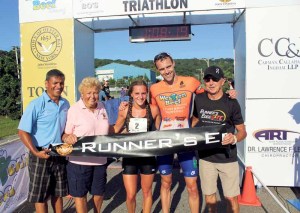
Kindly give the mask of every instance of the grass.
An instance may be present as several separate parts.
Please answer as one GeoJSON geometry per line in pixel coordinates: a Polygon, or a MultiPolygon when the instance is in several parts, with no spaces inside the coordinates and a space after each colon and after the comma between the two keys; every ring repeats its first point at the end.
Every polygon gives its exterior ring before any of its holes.
{"type": "Polygon", "coordinates": [[[13,120],[9,118],[4,116],[0,116],[0,139],[5,137],[8,136],[12,135],[17,134],[17,129],[19,122],[19,120],[13,120]]]}

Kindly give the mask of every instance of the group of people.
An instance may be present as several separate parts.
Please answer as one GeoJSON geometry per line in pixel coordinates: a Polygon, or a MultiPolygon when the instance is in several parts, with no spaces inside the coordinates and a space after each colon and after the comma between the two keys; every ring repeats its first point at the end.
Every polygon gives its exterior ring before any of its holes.
{"type": "MultiPolygon", "coordinates": [[[[241,141],[247,136],[239,104],[235,98],[236,92],[232,89],[228,94],[223,93],[224,75],[222,69],[216,66],[207,67],[204,74],[205,90],[198,80],[193,77],[177,76],[175,70],[175,62],[169,54],[164,52],[155,56],[154,65],[164,80],[152,85],[149,92],[146,84],[143,80],[134,81],[128,89],[129,101],[120,105],[117,120],[114,125],[109,125],[107,113],[103,104],[99,98],[101,84],[96,78],[90,77],[84,78],[78,88],[81,95],[80,100],[70,107],[68,101],[60,96],[64,87],[65,76],[61,71],[54,69],[47,73],[45,83],[46,90],[40,97],[32,101],[25,110],[18,127],[20,138],[30,152],[29,164],[28,166],[30,178],[28,201],[34,203],[37,212],[48,212],[47,199],[51,197],[51,203],[55,212],[63,212],[62,197],[70,194],[74,199],[77,212],[87,212],[87,192],[93,196],[94,212],[100,212],[105,190],[107,157],[100,157],[69,156],[67,160],[63,157],[49,155],[49,146],[62,143],[75,144],[79,136],[86,136],[129,133],[171,129],[188,128],[196,126],[205,126],[226,124],[227,133],[223,139],[221,148],[204,151],[199,150],[200,168],[198,166],[197,150],[193,151],[176,153],[182,170],[187,189],[190,212],[200,212],[200,201],[197,180],[200,171],[201,186],[209,212],[216,212],[216,204],[217,178],[220,177],[224,194],[228,203],[227,208],[228,212],[239,212],[239,206],[237,200],[239,193],[239,174],[236,143],[241,141]]],[[[122,161],[123,175],[123,180],[126,192],[126,204],[128,212],[135,212],[138,175],[140,174],[143,199],[143,213],[151,212],[152,202],[152,186],[155,173],[159,170],[161,177],[161,192],[162,213],[170,212],[172,176],[174,154],[169,155],[146,157],[124,157],[122,161]]]]}

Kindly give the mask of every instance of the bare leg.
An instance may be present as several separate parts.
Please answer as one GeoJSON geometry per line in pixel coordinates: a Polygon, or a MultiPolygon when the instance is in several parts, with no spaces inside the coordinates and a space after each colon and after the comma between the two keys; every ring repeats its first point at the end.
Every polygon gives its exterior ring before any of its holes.
{"type": "Polygon", "coordinates": [[[206,207],[209,213],[216,213],[217,211],[217,202],[216,195],[215,193],[210,195],[205,195],[206,207]]]}
{"type": "Polygon", "coordinates": [[[94,195],[93,198],[94,208],[93,206],[94,210],[94,213],[100,213],[101,208],[103,201],[103,196],[98,195],[94,195]]]}
{"type": "Polygon", "coordinates": [[[154,174],[149,174],[147,175],[141,174],[141,186],[143,194],[143,213],[150,213],[151,211],[153,201],[152,194],[152,186],[154,178],[154,174]]]}
{"type": "Polygon", "coordinates": [[[238,213],[240,212],[239,209],[238,197],[237,196],[235,197],[226,197],[227,203],[227,213],[238,213]]]}
{"type": "Polygon", "coordinates": [[[43,203],[35,203],[35,205],[36,213],[48,213],[48,207],[47,202],[43,203]]]}
{"type": "Polygon", "coordinates": [[[193,213],[199,213],[200,202],[198,189],[197,182],[197,177],[185,177],[185,180],[188,193],[189,199],[190,212],[193,213]]]}
{"type": "Polygon", "coordinates": [[[168,175],[161,175],[161,188],[160,192],[161,196],[162,209],[163,213],[167,213],[170,212],[171,196],[171,190],[172,178],[172,174],[168,175]]]}
{"type": "Polygon", "coordinates": [[[138,175],[124,175],[123,173],[123,180],[126,191],[126,202],[128,213],[135,213],[136,205],[136,197],[137,185],[138,175]]]}
{"type": "Polygon", "coordinates": [[[51,204],[53,209],[55,213],[62,213],[63,211],[63,198],[61,197],[53,197],[52,195],[51,200],[51,204]]]}
{"type": "Polygon", "coordinates": [[[87,210],[87,197],[86,195],[83,197],[74,197],[75,204],[76,210],[77,213],[85,213],[89,212],[87,210]]]}

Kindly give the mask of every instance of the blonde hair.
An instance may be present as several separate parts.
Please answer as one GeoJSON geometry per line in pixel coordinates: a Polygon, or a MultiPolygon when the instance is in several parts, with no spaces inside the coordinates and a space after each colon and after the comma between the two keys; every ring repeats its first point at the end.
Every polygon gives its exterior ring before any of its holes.
{"type": "Polygon", "coordinates": [[[83,89],[86,88],[90,88],[95,87],[100,91],[102,87],[100,82],[97,78],[93,77],[88,77],[84,78],[81,82],[78,87],[78,89],[81,94],[83,93],[83,89]]]}

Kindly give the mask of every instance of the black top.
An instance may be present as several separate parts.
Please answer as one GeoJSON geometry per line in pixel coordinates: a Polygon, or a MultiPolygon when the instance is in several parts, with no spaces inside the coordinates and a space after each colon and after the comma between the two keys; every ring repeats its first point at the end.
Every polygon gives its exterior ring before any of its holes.
{"type": "MultiPolygon", "coordinates": [[[[151,109],[149,105],[149,109],[150,117],[149,115],[150,121],[151,122],[147,122],[147,131],[154,131],[156,130],[155,125],[154,118],[153,120],[151,109]]],[[[127,113],[127,117],[126,115],[125,125],[128,132],[129,123],[127,122],[130,120],[126,118],[133,118],[134,118],[130,112],[129,108],[127,113]]],[[[147,118],[147,113],[146,115],[142,118],[147,118]]]]}
{"type": "MultiPolygon", "coordinates": [[[[205,126],[218,125],[225,124],[228,133],[235,133],[235,125],[243,124],[244,122],[241,112],[240,105],[236,99],[231,99],[225,94],[218,100],[210,100],[207,95],[207,92],[205,92],[195,96],[194,105],[194,116],[199,118],[198,126],[205,126]]],[[[199,158],[211,162],[220,163],[224,163],[233,162],[237,161],[237,152],[236,145],[228,145],[221,148],[217,148],[209,150],[198,151],[199,155],[199,158]]]]}

